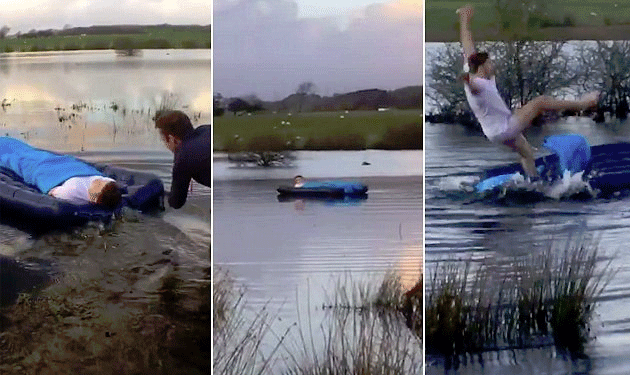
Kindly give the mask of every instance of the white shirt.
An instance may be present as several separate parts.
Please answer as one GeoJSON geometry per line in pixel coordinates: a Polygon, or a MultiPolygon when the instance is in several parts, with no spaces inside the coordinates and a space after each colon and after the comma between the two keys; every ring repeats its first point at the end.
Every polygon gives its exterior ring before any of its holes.
{"type": "Polygon", "coordinates": [[[474,87],[478,90],[478,94],[473,94],[468,84],[464,85],[466,96],[470,107],[480,123],[484,134],[491,140],[497,136],[504,133],[508,130],[508,122],[513,113],[507,106],[499,94],[494,77],[487,79],[470,76],[474,87]]]}
{"type": "Polygon", "coordinates": [[[57,198],[69,201],[76,204],[85,204],[90,202],[89,193],[88,191],[91,184],[94,180],[101,179],[108,181],[114,181],[113,179],[101,176],[88,176],[84,177],[74,177],[67,180],[62,184],[52,189],[49,194],[57,198]]]}

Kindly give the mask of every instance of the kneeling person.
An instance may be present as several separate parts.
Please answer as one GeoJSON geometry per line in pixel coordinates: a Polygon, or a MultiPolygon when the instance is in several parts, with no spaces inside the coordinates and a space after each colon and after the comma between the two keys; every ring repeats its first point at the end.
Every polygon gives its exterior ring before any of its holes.
{"type": "Polygon", "coordinates": [[[211,129],[210,125],[202,125],[194,129],[188,116],[180,111],[163,111],[156,114],[156,126],[160,131],[162,139],[166,146],[174,155],[174,163],[172,171],[172,178],[171,191],[168,197],[169,205],[176,209],[180,208],[185,204],[191,179],[210,188],[211,182],[211,146],[210,135],[211,129]]]}

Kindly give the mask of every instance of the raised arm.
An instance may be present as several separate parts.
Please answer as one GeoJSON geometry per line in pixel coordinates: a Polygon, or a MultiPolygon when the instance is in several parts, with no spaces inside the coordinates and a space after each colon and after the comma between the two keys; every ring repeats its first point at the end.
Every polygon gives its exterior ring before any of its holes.
{"type": "Polygon", "coordinates": [[[469,56],[473,54],[475,50],[472,34],[470,27],[471,20],[473,15],[473,9],[471,5],[467,5],[459,9],[455,12],[459,15],[460,21],[460,40],[462,44],[464,55],[465,61],[467,61],[469,56]]]}

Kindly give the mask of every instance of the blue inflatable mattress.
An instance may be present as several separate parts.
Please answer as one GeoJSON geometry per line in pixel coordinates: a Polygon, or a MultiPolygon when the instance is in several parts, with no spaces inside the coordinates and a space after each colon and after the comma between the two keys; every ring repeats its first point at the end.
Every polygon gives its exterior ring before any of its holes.
{"type": "MultiPolygon", "coordinates": [[[[566,144],[563,139],[578,139],[574,138],[569,138],[565,135],[548,137],[544,146],[550,149],[555,153],[536,159],[535,163],[545,181],[552,181],[561,177],[565,169],[574,172],[584,170],[583,177],[594,190],[598,191],[598,197],[608,197],[618,193],[630,190],[630,143],[626,142],[615,143],[592,146],[583,143],[577,148],[558,147],[559,144],[566,144]]],[[[487,170],[483,173],[482,180],[477,187],[477,191],[490,190],[500,185],[514,173],[524,173],[519,162],[487,170]]]]}
{"type": "Polygon", "coordinates": [[[90,204],[77,205],[40,192],[37,187],[28,184],[11,170],[0,167],[0,221],[14,226],[24,226],[38,230],[82,225],[90,221],[97,221],[108,222],[114,213],[125,206],[144,212],[163,209],[164,189],[163,184],[157,176],[146,173],[132,171],[117,167],[89,163],[105,175],[116,180],[123,193],[121,205],[115,210],[108,210],[96,205],[90,204]]]}
{"type": "Polygon", "coordinates": [[[322,181],[320,182],[306,182],[301,187],[285,186],[280,186],[277,190],[280,195],[302,197],[312,197],[317,198],[326,197],[335,198],[366,196],[368,189],[366,185],[356,182],[334,181],[322,181]]]}

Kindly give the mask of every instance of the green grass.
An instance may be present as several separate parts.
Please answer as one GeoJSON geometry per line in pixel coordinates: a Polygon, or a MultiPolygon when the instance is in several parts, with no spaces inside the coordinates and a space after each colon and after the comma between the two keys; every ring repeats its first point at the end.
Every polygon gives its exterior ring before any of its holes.
{"type": "Polygon", "coordinates": [[[181,30],[157,26],[147,26],[143,34],[120,34],[73,36],[56,36],[32,38],[8,38],[0,40],[0,52],[26,52],[72,50],[103,49],[111,49],[118,38],[130,38],[137,48],[154,48],[158,47],[175,48],[210,48],[211,32],[200,30],[181,30]]]}
{"type": "Polygon", "coordinates": [[[234,116],[230,114],[214,118],[214,149],[220,151],[234,151],[251,149],[254,145],[250,142],[258,137],[272,137],[282,140],[291,149],[331,149],[326,145],[333,144],[338,141],[361,146],[370,148],[376,146],[385,139],[394,142],[398,135],[387,128],[397,128],[416,124],[415,129],[417,134],[422,134],[422,110],[391,110],[386,112],[368,111],[353,111],[298,113],[290,115],[286,113],[263,113],[239,116],[234,116]]]}
{"type": "MultiPolygon", "coordinates": [[[[474,35],[488,39],[504,39],[506,35],[498,32],[496,12],[494,8],[495,0],[450,1],[426,0],[425,4],[426,8],[426,19],[427,41],[457,41],[459,37],[458,18],[455,12],[458,8],[466,4],[471,4],[475,9],[472,26],[474,35]]],[[[609,1],[551,0],[545,2],[547,17],[561,23],[569,16],[577,27],[598,27],[614,25],[630,25],[630,0],[609,1]],[[595,12],[595,16],[590,14],[595,12]]],[[[554,39],[554,32],[542,29],[530,32],[529,36],[535,39],[554,39]]]]}

